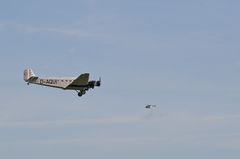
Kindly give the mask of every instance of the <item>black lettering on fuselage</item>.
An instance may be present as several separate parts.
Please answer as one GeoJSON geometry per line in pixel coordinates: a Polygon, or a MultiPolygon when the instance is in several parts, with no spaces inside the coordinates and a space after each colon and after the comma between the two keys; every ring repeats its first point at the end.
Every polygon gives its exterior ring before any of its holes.
{"type": "Polygon", "coordinates": [[[40,79],[40,84],[45,84],[54,85],[58,83],[58,80],[52,79],[40,79]]]}
{"type": "Polygon", "coordinates": [[[48,84],[57,84],[57,80],[49,79],[45,82],[48,84]]]}

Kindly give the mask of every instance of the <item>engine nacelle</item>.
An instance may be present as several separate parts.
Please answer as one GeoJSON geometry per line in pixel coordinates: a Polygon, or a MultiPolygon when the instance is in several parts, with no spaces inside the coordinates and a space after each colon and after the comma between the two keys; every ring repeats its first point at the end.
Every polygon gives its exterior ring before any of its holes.
{"type": "Polygon", "coordinates": [[[89,81],[88,86],[93,89],[95,86],[100,87],[101,83],[100,79],[99,81],[89,81]]]}
{"type": "Polygon", "coordinates": [[[89,81],[88,86],[93,89],[95,85],[96,81],[89,81]]]}

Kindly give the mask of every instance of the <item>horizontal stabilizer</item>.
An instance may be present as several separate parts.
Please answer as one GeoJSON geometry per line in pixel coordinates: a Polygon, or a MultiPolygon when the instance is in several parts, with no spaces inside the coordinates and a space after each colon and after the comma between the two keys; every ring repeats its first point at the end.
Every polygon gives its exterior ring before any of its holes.
{"type": "Polygon", "coordinates": [[[38,79],[38,77],[34,76],[33,76],[29,78],[29,81],[34,81],[38,79]]]}

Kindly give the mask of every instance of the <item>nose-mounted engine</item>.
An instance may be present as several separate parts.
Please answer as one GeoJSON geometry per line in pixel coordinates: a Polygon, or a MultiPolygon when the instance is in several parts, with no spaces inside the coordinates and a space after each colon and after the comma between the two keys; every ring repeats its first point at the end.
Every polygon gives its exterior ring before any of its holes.
{"type": "Polygon", "coordinates": [[[101,78],[97,81],[90,81],[88,82],[88,86],[93,89],[94,89],[95,86],[100,87],[101,85],[101,78]]]}

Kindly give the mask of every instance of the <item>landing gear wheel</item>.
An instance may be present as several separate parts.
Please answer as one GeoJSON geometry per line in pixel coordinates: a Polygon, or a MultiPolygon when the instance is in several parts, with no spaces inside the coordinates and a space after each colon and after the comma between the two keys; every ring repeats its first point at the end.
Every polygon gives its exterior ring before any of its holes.
{"type": "Polygon", "coordinates": [[[86,90],[80,90],[82,91],[78,92],[78,96],[80,97],[86,93],[86,90]]]}
{"type": "Polygon", "coordinates": [[[80,92],[78,92],[78,96],[81,97],[83,94],[80,92]]]}

